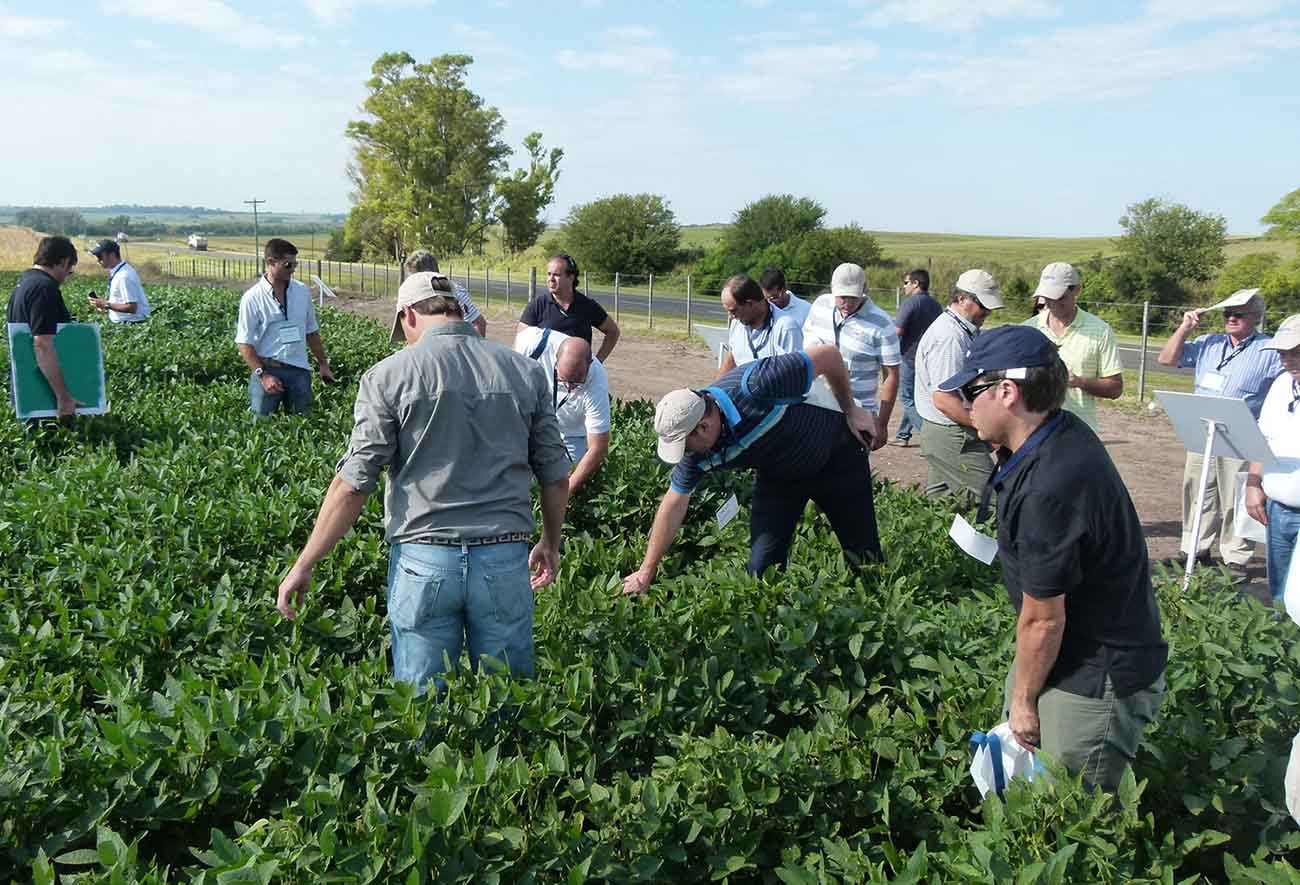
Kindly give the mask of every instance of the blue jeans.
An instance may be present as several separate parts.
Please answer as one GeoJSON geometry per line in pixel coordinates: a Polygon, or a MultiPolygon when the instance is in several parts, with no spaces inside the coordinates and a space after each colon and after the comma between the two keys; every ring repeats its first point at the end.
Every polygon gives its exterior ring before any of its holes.
{"type": "Polygon", "coordinates": [[[922,419],[915,405],[915,382],[916,370],[915,355],[910,357],[903,355],[900,366],[899,401],[902,407],[902,417],[896,435],[899,439],[910,439],[913,434],[922,428],[922,419]]]}
{"type": "MultiPolygon", "coordinates": [[[[507,665],[513,674],[531,677],[534,671],[533,623],[534,602],[530,581],[527,544],[520,542],[469,547],[403,543],[391,546],[387,598],[392,641],[393,675],[399,681],[411,683],[423,694],[429,681],[458,663],[467,638],[472,667],[479,667],[482,656],[488,655],[507,665]]],[[[439,691],[445,685],[438,679],[439,691]]]]}
{"type": "Polygon", "coordinates": [[[268,393],[263,387],[260,378],[250,374],[249,386],[250,410],[256,416],[268,416],[274,413],[283,405],[285,411],[294,414],[302,414],[310,410],[313,402],[311,371],[293,367],[266,367],[264,373],[280,379],[284,389],[278,393],[268,393]]]}
{"type": "Polygon", "coordinates": [[[1277,600],[1282,597],[1300,529],[1300,509],[1288,507],[1270,498],[1267,503],[1267,569],[1269,588],[1273,598],[1277,600]]]}

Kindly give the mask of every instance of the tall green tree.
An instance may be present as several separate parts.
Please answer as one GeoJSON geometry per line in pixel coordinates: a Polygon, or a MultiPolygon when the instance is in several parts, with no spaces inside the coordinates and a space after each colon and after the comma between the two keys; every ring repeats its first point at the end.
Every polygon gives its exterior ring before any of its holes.
{"type": "Polygon", "coordinates": [[[1167,202],[1158,198],[1151,198],[1128,206],[1127,213],[1118,221],[1126,233],[1115,241],[1122,254],[1144,266],[1161,268],[1174,280],[1204,282],[1212,279],[1225,260],[1223,249],[1227,222],[1222,215],[1200,212],[1182,204],[1167,202]]]}
{"type": "Polygon", "coordinates": [[[593,270],[605,273],[620,272],[638,274],[659,273],[670,269],[678,262],[680,229],[666,200],[657,194],[619,194],[574,207],[566,217],[561,237],[565,246],[580,262],[593,270]]]}
{"type": "Polygon", "coordinates": [[[1270,209],[1268,213],[1260,219],[1262,223],[1271,225],[1269,236],[1294,237],[1300,237],[1300,189],[1296,189],[1286,195],[1270,209]]]}
{"type": "Polygon", "coordinates": [[[511,149],[499,138],[505,124],[499,112],[466,86],[466,75],[473,58],[466,55],[443,55],[421,64],[406,52],[382,54],[372,66],[364,108],[368,118],[347,123],[346,134],[356,145],[350,173],[356,186],[355,207],[377,234],[363,238],[368,246],[396,238],[402,253],[422,246],[443,254],[462,252],[469,243],[477,241],[492,219],[494,187],[511,149]]]}
{"type": "Polygon", "coordinates": [[[554,148],[547,154],[542,144],[541,132],[532,132],[523,140],[529,159],[527,169],[516,169],[512,174],[503,176],[496,183],[497,206],[496,216],[503,228],[503,245],[512,255],[524,251],[536,243],[546,226],[541,214],[553,202],[555,183],[559,176],[559,163],[564,154],[562,148],[554,148]]]}
{"type": "Polygon", "coordinates": [[[737,213],[723,240],[723,249],[727,253],[738,258],[751,255],[770,246],[798,238],[802,235],[821,228],[827,210],[811,198],[783,194],[766,196],[743,207],[737,213]]]}

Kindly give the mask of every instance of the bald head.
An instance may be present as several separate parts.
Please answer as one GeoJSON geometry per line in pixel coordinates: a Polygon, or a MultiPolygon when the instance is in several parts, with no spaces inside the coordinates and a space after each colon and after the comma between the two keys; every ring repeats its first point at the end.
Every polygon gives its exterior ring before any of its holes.
{"type": "Polygon", "coordinates": [[[583,383],[586,379],[589,368],[593,358],[590,343],[581,338],[571,337],[561,343],[556,352],[556,374],[558,380],[575,385],[583,383]]]}

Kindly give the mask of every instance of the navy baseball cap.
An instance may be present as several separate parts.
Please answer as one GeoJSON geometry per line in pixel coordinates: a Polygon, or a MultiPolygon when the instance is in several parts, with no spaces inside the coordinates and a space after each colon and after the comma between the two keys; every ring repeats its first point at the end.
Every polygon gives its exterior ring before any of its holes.
{"type": "Polygon", "coordinates": [[[990,371],[1023,369],[1051,365],[1059,358],[1058,349],[1042,332],[1029,326],[1014,324],[997,327],[976,337],[966,355],[963,369],[940,384],[938,390],[946,392],[956,391],[984,373],[990,371]]]}
{"type": "Polygon", "coordinates": [[[120,254],[120,249],[119,245],[115,240],[109,239],[102,239],[89,249],[90,254],[98,258],[103,252],[110,252],[120,254]]]}

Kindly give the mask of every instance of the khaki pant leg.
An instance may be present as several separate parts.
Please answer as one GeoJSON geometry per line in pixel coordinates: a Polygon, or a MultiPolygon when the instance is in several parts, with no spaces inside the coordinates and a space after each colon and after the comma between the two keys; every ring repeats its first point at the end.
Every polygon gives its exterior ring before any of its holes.
{"type": "Polygon", "coordinates": [[[987,446],[973,432],[957,425],[942,425],[925,420],[921,432],[921,453],[927,459],[928,471],[925,493],[934,498],[965,491],[972,493],[978,498],[993,468],[987,446]]]}
{"type": "MultiPolygon", "coordinates": [[[[1236,496],[1236,475],[1247,469],[1247,462],[1240,459],[1217,457],[1214,472],[1216,473],[1219,510],[1222,517],[1218,538],[1220,555],[1224,562],[1243,565],[1249,562],[1254,553],[1254,544],[1237,536],[1234,531],[1237,505],[1236,496]]],[[[1240,505],[1244,507],[1244,500],[1240,505]]]]}
{"type": "MultiPolygon", "coordinates": [[[[1191,535],[1195,514],[1202,462],[1202,455],[1188,451],[1186,456],[1182,492],[1182,531],[1180,548],[1183,554],[1189,553],[1191,546],[1191,535]]],[[[1212,467],[1209,474],[1206,495],[1201,507],[1202,519],[1199,536],[1196,543],[1196,556],[1210,556],[1213,542],[1218,533],[1220,514],[1217,471],[1212,467]]]]}
{"type": "Polygon", "coordinates": [[[920,443],[921,453],[927,463],[927,479],[924,493],[930,497],[941,497],[950,493],[956,486],[953,465],[956,455],[951,444],[952,439],[949,426],[923,420],[920,443]]]}

